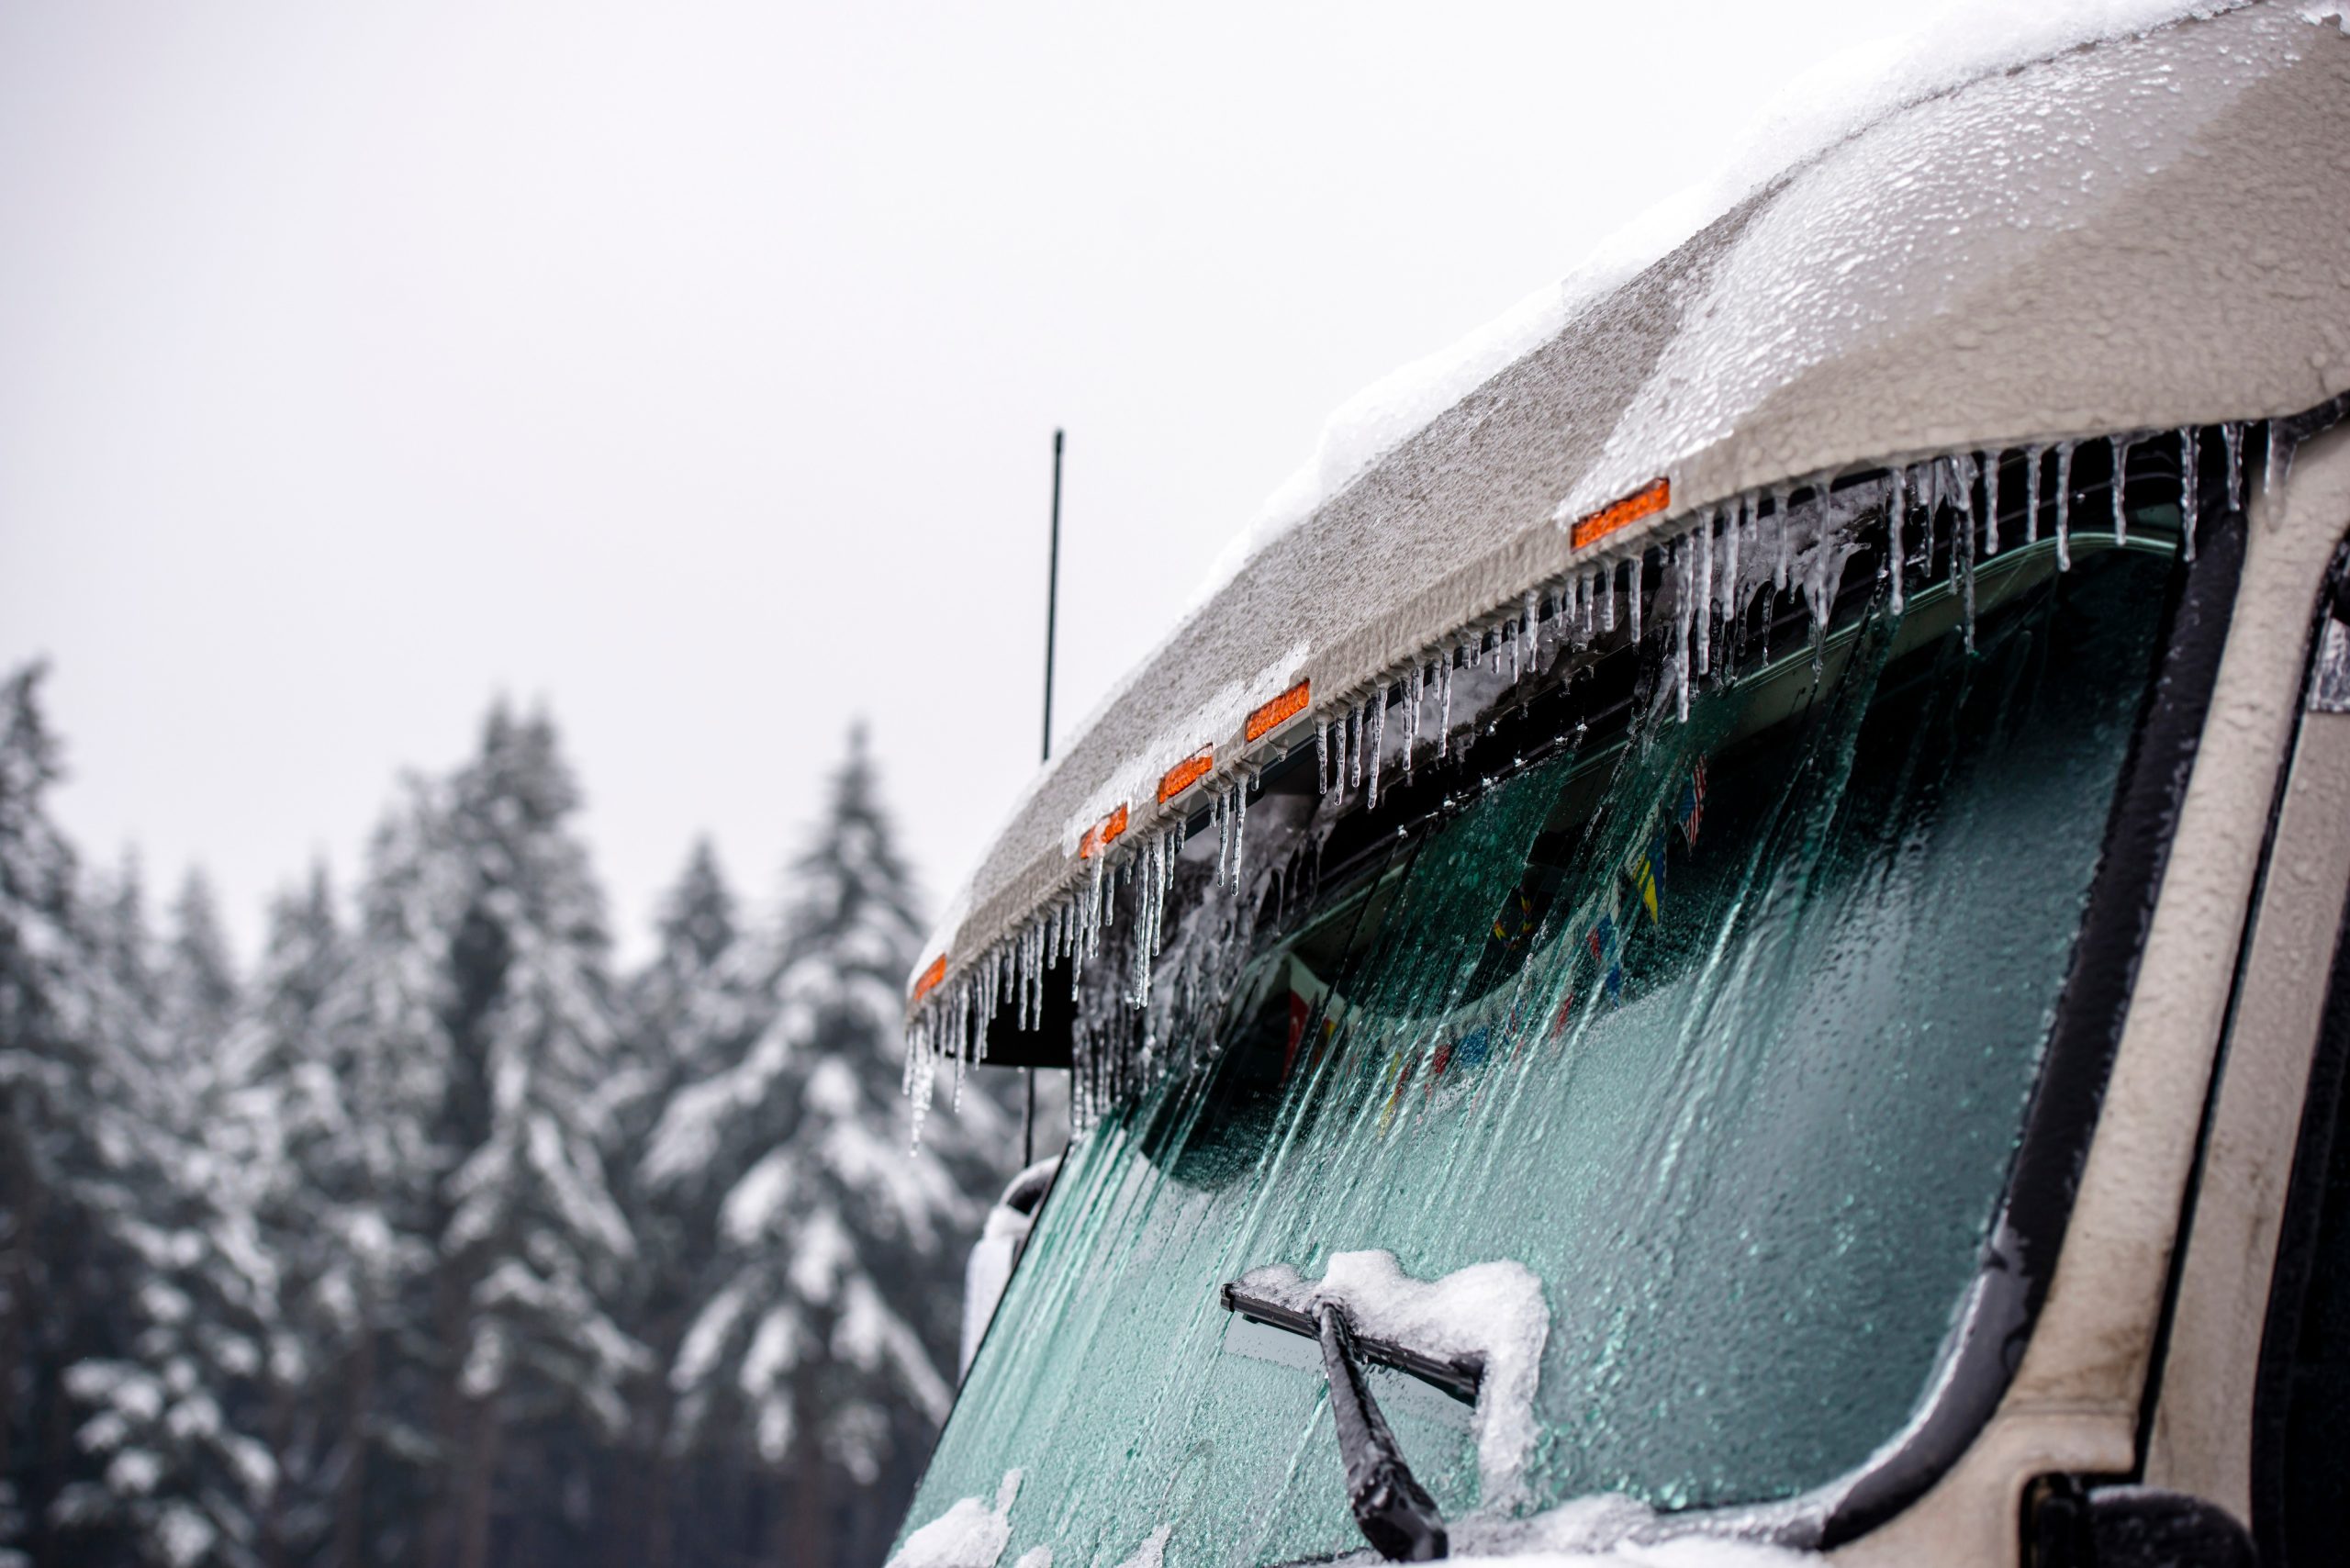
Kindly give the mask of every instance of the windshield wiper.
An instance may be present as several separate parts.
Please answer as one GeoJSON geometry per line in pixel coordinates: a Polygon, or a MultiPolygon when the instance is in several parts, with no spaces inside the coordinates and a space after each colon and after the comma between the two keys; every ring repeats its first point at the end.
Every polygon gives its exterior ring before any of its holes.
{"type": "MultiPolygon", "coordinates": [[[[1419,1379],[1465,1405],[1475,1405],[1485,1370],[1483,1359],[1472,1355],[1440,1359],[1390,1340],[1357,1334],[1352,1342],[1358,1357],[1419,1379]]],[[[1319,1338],[1318,1323],[1313,1315],[1262,1296],[1234,1282],[1222,1287],[1222,1304],[1226,1310],[1312,1340],[1319,1338]]]]}
{"type": "MultiPolygon", "coordinates": [[[[1345,1310],[1331,1303],[1319,1303],[1312,1316],[1226,1283],[1222,1294],[1225,1308],[1282,1329],[1312,1335],[1319,1341],[1352,1513],[1365,1539],[1386,1560],[1414,1562],[1441,1559],[1448,1555],[1449,1540],[1439,1509],[1411,1472],[1367,1385],[1361,1367],[1362,1351],[1345,1310]]],[[[1377,1359],[1472,1401],[1483,1374],[1482,1362],[1468,1359],[1441,1361],[1376,1341],[1377,1359]]]]}

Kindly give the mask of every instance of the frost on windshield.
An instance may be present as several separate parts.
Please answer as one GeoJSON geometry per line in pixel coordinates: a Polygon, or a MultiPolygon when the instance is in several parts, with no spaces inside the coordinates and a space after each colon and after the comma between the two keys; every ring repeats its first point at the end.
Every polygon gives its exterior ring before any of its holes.
{"type": "Polygon", "coordinates": [[[1693,1510],[1757,1508],[1798,1534],[1913,1417],[1937,1374],[1980,1260],[2056,1005],[2155,644],[2178,541],[2177,465],[2189,445],[2213,470],[2232,436],[2132,438],[2124,543],[2109,498],[2119,442],[1962,455],[1734,500],[1639,556],[1576,572],[1315,717],[1291,767],[1229,783],[1189,834],[1139,833],[993,972],[1004,1022],[1070,1001],[1091,1130],[1074,1146],[941,1441],[912,1517],[934,1518],[1020,1464],[1037,1504],[1013,1512],[1005,1554],[1113,1563],[1163,1526],[1171,1564],[1280,1562],[1358,1549],[1322,1380],[1312,1361],[1240,1350],[1220,1293],[1232,1281],[1338,1292],[1427,1353],[1484,1339],[1494,1405],[1462,1421],[1440,1392],[1381,1404],[1462,1552],[1586,1548],[1522,1531],[1580,1500],[1614,1494],[1653,1533],[1693,1510]],[[1506,1291],[1455,1301],[1444,1282],[1505,1260],[1525,1310],[1485,1317],[1506,1291]],[[1517,756],[1512,715],[1546,701],[1549,742],[1517,756]],[[1530,1384],[1505,1365],[1508,1345],[1530,1345],[1530,1384]]]}

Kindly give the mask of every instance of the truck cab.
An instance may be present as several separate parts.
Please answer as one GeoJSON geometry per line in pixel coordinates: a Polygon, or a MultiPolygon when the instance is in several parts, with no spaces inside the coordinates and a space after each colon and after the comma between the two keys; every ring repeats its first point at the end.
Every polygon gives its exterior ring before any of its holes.
{"type": "Polygon", "coordinates": [[[1067,1068],[1079,1128],[1057,1167],[1026,1174],[970,1315],[971,1362],[893,1559],[914,1564],[1237,1564],[1682,1552],[1695,1562],[2323,1563],[2350,1479],[2350,1131],[2337,1140],[2350,1044],[2350,37],[2306,6],[2254,4],[2080,41],[1908,99],[1782,171],[1620,283],[1562,302],[1555,329],[1271,537],[1146,662],[1030,790],[909,981],[909,1088],[922,1104],[968,1071],[1067,1068]]]}

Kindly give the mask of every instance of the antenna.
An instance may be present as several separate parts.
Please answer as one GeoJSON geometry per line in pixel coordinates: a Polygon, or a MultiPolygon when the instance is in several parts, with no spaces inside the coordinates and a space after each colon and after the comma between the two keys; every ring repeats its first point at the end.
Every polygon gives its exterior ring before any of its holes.
{"type": "Polygon", "coordinates": [[[1052,743],[1052,713],[1054,661],[1057,617],[1058,545],[1060,531],[1060,506],[1064,431],[1056,428],[1053,440],[1053,465],[1050,511],[1050,548],[1048,561],[1047,616],[1046,632],[1041,761],[1050,761],[1052,743]]]}
{"type": "MultiPolygon", "coordinates": [[[[1064,431],[1058,428],[1054,431],[1045,662],[1042,734],[1040,761],[1049,761],[1051,756],[1054,657],[1057,624],[1058,573],[1064,431]]],[[[1033,1165],[1035,1100],[1035,1068],[1025,1069],[1025,1106],[1023,1124],[1023,1169],[1033,1165]]]]}

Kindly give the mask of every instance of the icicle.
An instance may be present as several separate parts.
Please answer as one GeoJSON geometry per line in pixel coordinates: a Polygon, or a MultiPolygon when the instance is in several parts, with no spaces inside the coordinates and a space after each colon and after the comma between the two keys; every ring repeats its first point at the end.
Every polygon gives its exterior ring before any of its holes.
{"type": "Polygon", "coordinates": [[[2272,420],[2265,422],[2263,494],[2273,501],[2279,476],[2278,470],[2279,442],[2277,423],[2272,420]]]}
{"type": "Polygon", "coordinates": [[[1223,879],[1223,868],[1228,851],[1227,799],[1225,792],[1218,789],[1212,798],[1212,815],[1217,836],[1213,876],[1212,879],[1216,886],[1221,887],[1223,879]]]}
{"type": "Polygon", "coordinates": [[[1695,546],[1695,577],[1692,594],[1694,621],[1695,670],[1700,676],[1708,672],[1710,662],[1710,626],[1713,605],[1713,566],[1715,518],[1710,514],[1700,521],[1693,536],[1695,546]]]}
{"type": "MultiPolygon", "coordinates": [[[[1129,986],[1130,1004],[1139,1007],[1146,1005],[1149,973],[1149,910],[1138,886],[1136,904],[1136,938],[1133,944],[1134,969],[1129,986]]],[[[1155,881],[1155,867],[1152,863],[1157,851],[1156,842],[1145,846],[1141,860],[1147,874],[1155,881]]]]}
{"type": "Polygon", "coordinates": [[[1904,610],[1904,578],[1905,573],[1904,544],[1907,502],[1906,494],[1907,468],[1897,465],[1892,471],[1886,515],[1888,537],[1887,554],[1890,566],[1890,609],[1897,616],[1904,610]]]}
{"type": "Polygon", "coordinates": [[[1999,503],[2001,452],[1994,451],[1984,454],[1982,459],[1986,505],[1986,512],[1983,520],[1985,546],[1983,554],[1986,559],[1995,556],[1999,550],[1999,503]]]}
{"type": "Polygon", "coordinates": [[[2041,444],[2026,448],[2027,468],[2027,508],[2025,517],[2025,544],[2036,543],[2042,488],[2042,466],[2045,447],[2041,444]]]}
{"type": "Polygon", "coordinates": [[[1616,596],[1615,586],[1617,569],[1614,565],[1598,567],[1595,577],[1595,586],[1601,597],[1599,626],[1602,632],[1614,633],[1617,623],[1616,596]]]}
{"type": "Polygon", "coordinates": [[[1528,590],[1523,599],[1523,615],[1519,638],[1530,670],[1538,663],[1539,644],[1537,640],[1539,633],[1539,593],[1534,590],[1528,590]]]}
{"type": "Polygon", "coordinates": [[[1630,640],[1637,644],[1641,637],[1643,580],[1646,551],[1644,549],[1626,561],[1628,618],[1628,630],[1630,640]]]}
{"type": "Polygon", "coordinates": [[[1041,1026],[1042,980],[1042,926],[1033,920],[1023,933],[1024,992],[1022,1015],[1024,1031],[1041,1026]]]}
{"type": "Polygon", "coordinates": [[[2060,571],[2070,570],[2068,520],[2070,491],[2069,475],[2074,451],[2074,442],[2065,441],[2058,445],[2055,479],[2054,533],[2060,571]]]}
{"type": "Polygon", "coordinates": [[[1788,590],[1791,580],[1791,543],[1789,528],[1788,509],[1791,492],[1786,486],[1774,486],[1772,490],[1774,511],[1776,557],[1774,572],[1774,580],[1777,593],[1784,594],[1788,590]]]}
{"type": "Polygon", "coordinates": [[[2186,561],[2195,560],[2199,502],[2199,441],[2198,429],[2190,426],[2183,428],[2180,433],[2181,461],[2180,507],[2182,519],[2183,552],[2186,561]]]}
{"type": "MultiPolygon", "coordinates": [[[[1250,781],[1248,776],[1243,775],[1235,781],[1231,851],[1230,885],[1236,896],[1242,892],[1242,867],[1248,789],[1250,781]]],[[[1372,786],[1375,796],[1375,768],[1372,786]]]]}
{"type": "Polygon", "coordinates": [[[1384,716],[1387,704],[1388,685],[1383,681],[1376,687],[1372,699],[1372,716],[1369,746],[1370,754],[1367,806],[1375,809],[1377,804],[1380,774],[1383,751],[1384,716]]]}
{"type": "Polygon", "coordinates": [[[1412,780],[1415,751],[1419,741],[1421,722],[1421,707],[1425,686],[1423,663],[1415,657],[1405,680],[1405,699],[1411,708],[1409,724],[1403,751],[1404,778],[1407,785],[1412,780]]]}
{"type": "Polygon", "coordinates": [[[1723,610],[1726,621],[1737,621],[1742,616],[1743,604],[1740,583],[1740,549],[1742,535],[1747,526],[1748,498],[1742,495],[1734,502],[1726,540],[1726,554],[1722,590],[1723,610]]]}
{"type": "Polygon", "coordinates": [[[1960,578],[1964,649],[1970,655],[1975,650],[1975,532],[1972,515],[1972,458],[1955,457],[1950,459],[1952,486],[1961,520],[1953,535],[1953,570],[1960,578]]]}
{"type": "Polygon", "coordinates": [[[1684,723],[1688,715],[1690,678],[1691,564],[1688,558],[1689,536],[1685,536],[1673,546],[1673,577],[1675,591],[1673,638],[1677,716],[1684,723]]]}
{"type": "Polygon", "coordinates": [[[2129,451],[2133,442],[2130,437],[2117,435],[2109,439],[2112,455],[2112,518],[2116,543],[2127,543],[2127,521],[2125,503],[2126,470],[2129,451]]]}
{"type": "Polygon", "coordinates": [[[1439,728],[1436,742],[1436,756],[1441,759],[1447,756],[1450,728],[1451,693],[1451,674],[1455,651],[1448,648],[1440,653],[1438,662],[1439,717],[1439,728]]]}
{"type": "Polygon", "coordinates": [[[1350,788],[1361,785],[1360,748],[1362,711],[1359,702],[1349,708],[1346,721],[1345,744],[1340,758],[1341,782],[1350,788]]]}
{"type": "Polygon", "coordinates": [[[1841,564],[1835,541],[1830,537],[1822,488],[1814,494],[1820,498],[1818,526],[1806,573],[1806,596],[1813,613],[1816,658],[1824,647],[1825,633],[1832,612],[1835,590],[1839,585],[1836,570],[1841,564]]]}
{"type": "Polygon", "coordinates": [[[1328,793],[1327,765],[1329,749],[1327,742],[1327,728],[1326,723],[1317,720],[1315,725],[1317,777],[1318,793],[1325,794],[1328,793]]]}
{"type": "Polygon", "coordinates": [[[2240,512],[2243,506],[2241,450],[2243,431],[2242,422],[2223,422],[2221,428],[2226,457],[2228,506],[2231,512],[2240,512]]]}
{"type": "Polygon", "coordinates": [[[1939,460],[1930,459],[1912,469],[1910,486],[1912,500],[1921,518],[1921,537],[1919,557],[1923,576],[1930,577],[1937,548],[1936,524],[1943,493],[1942,476],[1943,465],[1939,460]]]}

